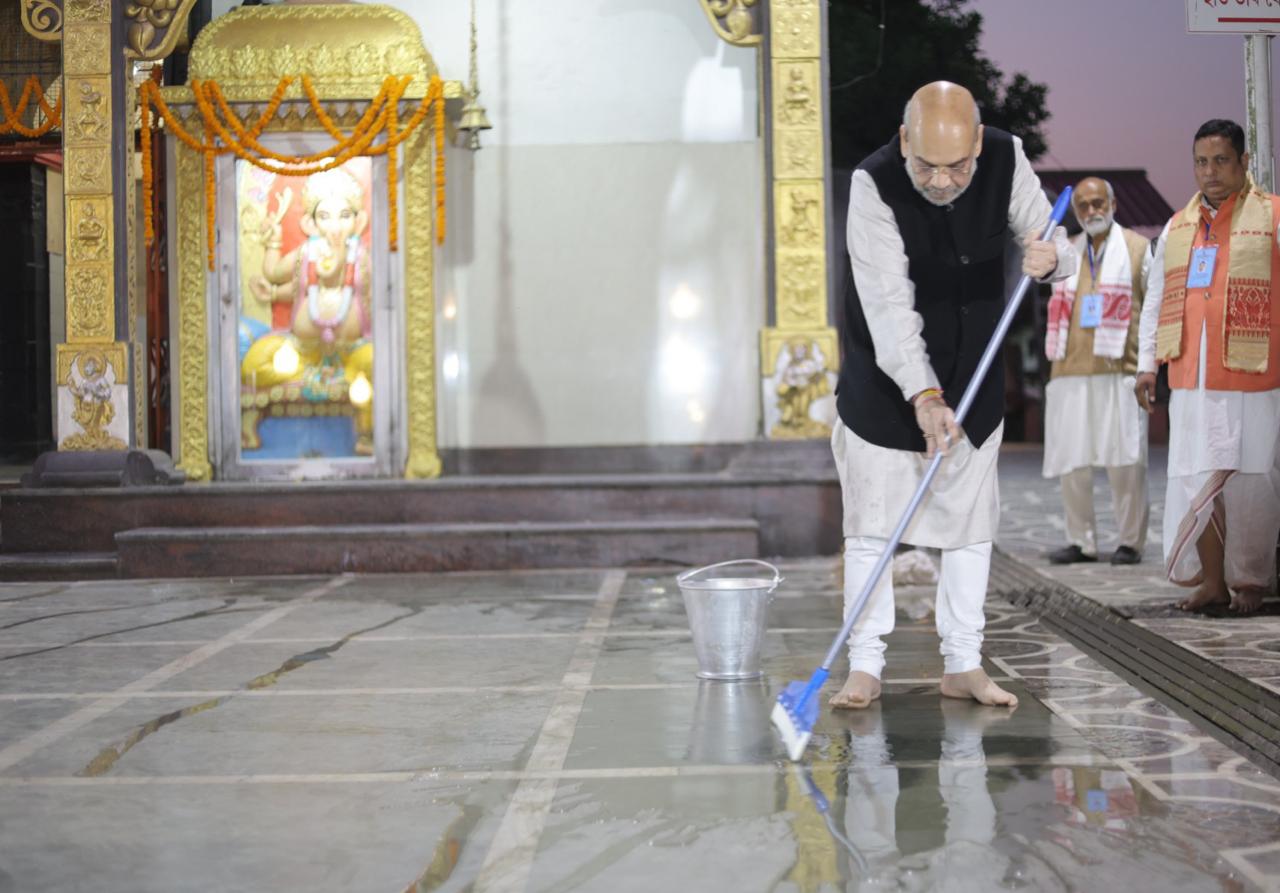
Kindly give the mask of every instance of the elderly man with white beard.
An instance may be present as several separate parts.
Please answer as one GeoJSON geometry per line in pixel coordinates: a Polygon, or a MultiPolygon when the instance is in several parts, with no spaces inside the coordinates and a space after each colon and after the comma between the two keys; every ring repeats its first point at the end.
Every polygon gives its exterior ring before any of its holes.
{"type": "MultiPolygon", "coordinates": [[[[898,135],[860,164],[851,181],[848,236],[854,288],[846,300],[841,335],[843,357],[837,393],[840,422],[833,426],[832,445],[842,489],[846,617],[918,486],[936,449],[948,454],[903,538],[905,543],[943,550],[935,617],[944,661],[941,695],[1012,707],[1017,699],[990,679],[980,664],[985,597],[999,510],[996,464],[1002,433],[1004,386],[1000,363],[982,382],[961,432],[952,409],[972,380],[1005,306],[1004,250],[1012,237],[1024,242],[1023,271],[1036,279],[1063,278],[1075,272],[1078,259],[1060,227],[1051,241],[1040,241],[1052,210],[1016,136],[982,125],[972,94],[954,83],[934,82],[919,89],[908,103],[898,135]]],[[[879,695],[885,643],[895,619],[891,578],[885,574],[873,590],[849,640],[850,676],[830,705],[848,709],[867,708],[879,695]]]]}
{"type": "Polygon", "coordinates": [[[1119,538],[1111,564],[1138,564],[1146,541],[1149,512],[1146,477],[1147,457],[1147,416],[1129,396],[1134,387],[1137,365],[1139,319],[1151,254],[1147,239],[1115,223],[1116,202],[1112,185],[1103,179],[1089,176],[1075,187],[1071,206],[1084,231],[1073,242],[1082,260],[1077,274],[1056,284],[1051,299],[1044,351],[1053,364],[1045,394],[1046,412],[1043,476],[1060,478],[1068,544],[1048,556],[1053,565],[1097,561],[1097,535],[1093,499],[1094,468],[1105,468],[1110,483],[1119,538]]]}

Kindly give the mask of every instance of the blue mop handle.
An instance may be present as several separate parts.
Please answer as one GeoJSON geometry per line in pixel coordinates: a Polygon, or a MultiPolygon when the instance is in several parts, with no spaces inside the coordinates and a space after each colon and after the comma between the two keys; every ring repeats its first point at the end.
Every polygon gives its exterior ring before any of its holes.
{"type": "MultiPolygon", "coordinates": [[[[837,658],[841,647],[847,640],[870,595],[887,567],[909,524],[925,495],[944,457],[942,450],[937,450],[912,498],[866,582],[844,624],[821,665],[823,682],[837,658]]],[[[955,412],[956,426],[962,424],[1005,338],[1032,279],[1024,274],[1019,281],[1005,309],[955,412]]],[[[1072,188],[1067,186],[1058,197],[1040,240],[1048,241],[1064,217],[1070,202],[1072,188]]]]}

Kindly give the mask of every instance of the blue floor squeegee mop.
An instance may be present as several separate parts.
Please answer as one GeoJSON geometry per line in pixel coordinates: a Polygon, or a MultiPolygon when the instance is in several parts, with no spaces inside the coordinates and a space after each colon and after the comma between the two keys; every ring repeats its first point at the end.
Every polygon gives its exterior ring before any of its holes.
{"type": "MultiPolygon", "coordinates": [[[[779,696],[771,715],[772,722],[777,728],[792,761],[799,761],[811,737],[819,709],[819,694],[842,647],[846,643],[872,592],[884,572],[931,483],[944,457],[939,449],[928,466],[921,481],[863,587],[854,605],[821,664],[807,682],[795,681],[788,684],[779,696]]],[[[1032,279],[1023,274],[1005,309],[955,412],[956,425],[962,424],[1004,340],[1032,279]]],[[[1061,222],[1069,205],[1072,190],[1069,186],[1058,197],[1040,240],[1049,240],[1054,230],[1061,222]]]]}

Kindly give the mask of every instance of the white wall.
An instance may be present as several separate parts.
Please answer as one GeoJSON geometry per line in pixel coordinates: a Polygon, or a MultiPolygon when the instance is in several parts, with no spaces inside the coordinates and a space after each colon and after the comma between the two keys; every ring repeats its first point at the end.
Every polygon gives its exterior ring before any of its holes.
{"type": "MultiPolygon", "coordinates": [[[[466,447],[717,442],[752,439],[760,429],[758,334],[765,321],[764,161],[758,128],[757,51],[731,48],[715,37],[697,0],[477,0],[481,97],[493,124],[480,152],[449,150],[449,239],[439,252],[440,445],[466,447]]],[[[397,0],[392,4],[414,17],[445,79],[468,78],[468,3],[463,0],[397,0]]]]}

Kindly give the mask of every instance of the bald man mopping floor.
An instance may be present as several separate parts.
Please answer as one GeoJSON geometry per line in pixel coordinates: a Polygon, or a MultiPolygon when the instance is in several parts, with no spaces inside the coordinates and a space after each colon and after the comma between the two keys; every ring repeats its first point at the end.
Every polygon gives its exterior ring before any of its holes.
{"type": "MultiPolygon", "coordinates": [[[[846,617],[921,480],[935,449],[948,454],[902,541],[943,550],[935,616],[944,660],[943,695],[1014,707],[1016,698],[996,685],[981,668],[983,606],[999,512],[996,463],[1002,432],[1004,385],[1000,363],[986,376],[961,432],[949,403],[960,398],[996,328],[1005,299],[1004,251],[1011,236],[1024,243],[1023,272],[1039,280],[1064,278],[1076,272],[1077,256],[1059,227],[1052,241],[1038,241],[1052,211],[1016,137],[983,125],[970,91],[954,84],[936,81],[921,88],[909,101],[898,136],[859,165],[852,178],[848,232],[854,287],[846,301],[837,402],[841,421],[833,430],[832,445],[842,486],[846,617]]],[[[850,676],[830,705],[840,708],[863,708],[879,697],[885,637],[894,627],[892,580],[886,573],[876,586],[849,639],[850,676]]]]}

